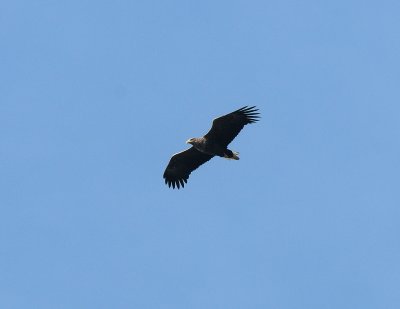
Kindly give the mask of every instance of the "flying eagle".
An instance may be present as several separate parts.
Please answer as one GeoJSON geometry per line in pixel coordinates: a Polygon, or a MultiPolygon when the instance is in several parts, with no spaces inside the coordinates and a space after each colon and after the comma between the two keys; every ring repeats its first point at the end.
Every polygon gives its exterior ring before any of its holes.
{"type": "Polygon", "coordinates": [[[191,138],[185,142],[191,144],[191,148],[173,155],[163,175],[166,184],[170,187],[183,188],[189,177],[190,173],[215,156],[219,156],[229,159],[239,160],[238,153],[228,149],[227,147],[243,128],[246,125],[258,121],[259,115],[255,106],[249,107],[246,106],[235,111],[220,117],[214,119],[210,131],[202,137],[196,138],[191,138]]]}

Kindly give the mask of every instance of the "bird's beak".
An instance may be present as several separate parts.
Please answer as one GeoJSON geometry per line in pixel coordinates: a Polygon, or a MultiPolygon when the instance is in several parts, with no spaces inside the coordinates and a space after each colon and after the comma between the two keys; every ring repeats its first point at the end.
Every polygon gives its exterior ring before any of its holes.
{"type": "Polygon", "coordinates": [[[187,144],[191,144],[190,139],[186,141],[187,144]]]}

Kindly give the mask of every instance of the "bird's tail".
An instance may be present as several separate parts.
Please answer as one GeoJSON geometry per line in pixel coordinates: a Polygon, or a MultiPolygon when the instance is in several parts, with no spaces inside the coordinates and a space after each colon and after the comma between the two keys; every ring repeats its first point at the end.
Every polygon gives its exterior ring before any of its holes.
{"type": "Polygon", "coordinates": [[[239,156],[238,158],[239,152],[233,151],[232,151],[228,149],[224,154],[224,158],[234,160],[239,160],[239,156]]]}

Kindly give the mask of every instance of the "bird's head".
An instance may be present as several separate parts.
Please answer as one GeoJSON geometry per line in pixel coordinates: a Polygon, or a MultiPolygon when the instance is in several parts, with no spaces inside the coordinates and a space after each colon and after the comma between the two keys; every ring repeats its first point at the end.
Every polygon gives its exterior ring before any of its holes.
{"type": "Polygon", "coordinates": [[[196,141],[196,138],[191,138],[186,141],[187,144],[192,144],[193,146],[196,141]]]}

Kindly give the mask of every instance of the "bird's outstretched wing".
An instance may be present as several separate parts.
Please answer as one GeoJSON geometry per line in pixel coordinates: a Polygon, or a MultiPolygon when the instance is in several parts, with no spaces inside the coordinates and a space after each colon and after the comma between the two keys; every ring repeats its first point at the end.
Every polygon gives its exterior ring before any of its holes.
{"type": "Polygon", "coordinates": [[[214,119],[210,131],[203,137],[213,140],[221,145],[225,147],[238,135],[245,125],[258,121],[259,116],[258,109],[255,108],[255,106],[249,107],[246,106],[233,112],[220,117],[214,119]]]}
{"type": "Polygon", "coordinates": [[[178,188],[182,187],[183,188],[188,179],[191,172],[196,169],[201,165],[210,160],[214,156],[205,154],[197,150],[193,147],[172,156],[168,165],[163,175],[165,182],[169,187],[178,188]]]}

